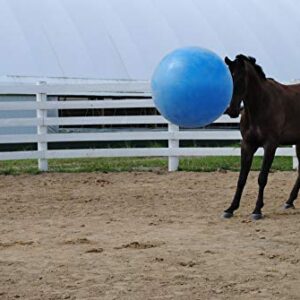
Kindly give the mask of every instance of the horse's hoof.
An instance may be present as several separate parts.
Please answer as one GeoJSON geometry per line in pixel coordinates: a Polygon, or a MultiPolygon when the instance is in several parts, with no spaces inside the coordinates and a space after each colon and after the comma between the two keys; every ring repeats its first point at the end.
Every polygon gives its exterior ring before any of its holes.
{"type": "Polygon", "coordinates": [[[259,220],[263,219],[264,216],[261,214],[252,214],[251,216],[252,220],[256,221],[259,220]]]}
{"type": "Polygon", "coordinates": [[[295,208],[294,204],[290,204],[286,203],[284,205],[284,209],[295,209],[295,208]]]}
{"type": "Polygon", "coordinates": [[[229,212],[227,212],[225,211],[222,216],[224,219],[229,219],[233,217],[235,215],[233,213],[229,212]]]}

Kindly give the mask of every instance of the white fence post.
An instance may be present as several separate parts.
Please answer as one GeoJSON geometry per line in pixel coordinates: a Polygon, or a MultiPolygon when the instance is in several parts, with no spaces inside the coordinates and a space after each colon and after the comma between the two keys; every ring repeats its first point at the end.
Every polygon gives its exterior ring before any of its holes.
{"type": "MultiPolygon", "coordinates": [[[[179,157],[175,156],[169,156],[168,159],[168,169],[170,172],[179,170],[178,169],[179,163],[179,157]]],[[[168,141],[168,148],[170,149],[175,148],[179,148],[179,140],[174,138],[175,137],[171,137],[168,141]]],[[[179,127],[173,124],[169,123],[168,124],[168,132],[171,133],[177,132],[179,131],[179,127]]]]}
{"type": "MultiPolygon", "coordinates": [[[[42,124],[37,126],[37,134],[40,135],[46,135],[47,133],[47,126],[43,125],[45,124],[45,118],[47,118],[47,109],[37,109],[37,117],[38,119],[42,119],[42,124]]],[[[47,171],[48,169],[48,160],[44,157],[39,159],[38,160],[38,167],[40,171],[47,171]]],[[[36,96],[36,101],[44,103],[47,102],[47,94],[45,93],[37,93],[36,96]]],[[[45,141],[39,140],[38,143],[38,151],[41,151],[46,152],[48,148],[47,142],[45,141]]],[[[38,84],[36,85],[46,85],[46,81],[40,81],[36,83],[38,84]]]]}
{"type": "Polygon", "coordinates": [[[296,155],[296,148],[294,144],[293,147],[294,152],[292,158],[293,165],[293,169],[296,170],[299,168],[298,161],[298,159],[296,155]]]}

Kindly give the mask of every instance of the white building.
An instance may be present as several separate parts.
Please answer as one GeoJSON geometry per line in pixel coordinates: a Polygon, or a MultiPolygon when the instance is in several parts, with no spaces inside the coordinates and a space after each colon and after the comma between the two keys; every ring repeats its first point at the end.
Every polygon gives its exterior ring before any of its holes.
{"type": "MultiPolygon", "coordinates": [[[[227,55],[232,58],[237,54],[242,53],[254,56],[263,67],[267,75],[282,81],[292,81],[300,78],[300,33],[300,7],[299,0],[25,0],[0,0],[0,82],[35,82],[43,79],[49,82],[70,82],[75,83],[84,81],[93,82],[100,80],[149,80],[155,66],[164,55],[175,48],[194,45],[211,49],[223,57],[227,55]]],[[[25,116],[22,111],[14,117],[25,116]]],[[[0,117],[5,117],[6,112],[1,112],[0,117]]],[[[2,96],[0,101],[8,100],[2,96]]],[[[4,127],[0,133],[7,132],[4,127]]],[[[9,132],[15,129],[10,128],[9,132]]]]}
{"type": "Polygon", "coordinates": [[[300,56],[299,52],[300,42],[300,7],[299,0],[122,0],[0,0],[0,73],[1,81],[14,80],[18,75],[23,80],[29,77],[42,77],[65,78],[145,80],[149,79],[156,64],[168,52],[177,47],[196,45],[208,48],[223,56],[228,55],[233,58],[238,52],[254,56],[263,67],[267,75],[283,81],[289,81],[300,78],[300,56]]]}

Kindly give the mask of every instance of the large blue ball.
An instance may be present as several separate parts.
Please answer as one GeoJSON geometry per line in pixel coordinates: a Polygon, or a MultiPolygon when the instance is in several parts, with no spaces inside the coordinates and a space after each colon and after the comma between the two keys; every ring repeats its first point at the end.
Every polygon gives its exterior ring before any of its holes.
{"type": "Polygon", "coordinates": [[[168,120],[172,123],[184,127],[202,127],[211,123],[219,117],[227,108],[231,99],[233,90],[233,84],[230,72],[226,65],[220,57],[213,52],[209,50],[197,47],[179,48],[164,57],[157,67],[153,75],[151,83],[152,94],[154,102],[159,112],[168,120]]]}

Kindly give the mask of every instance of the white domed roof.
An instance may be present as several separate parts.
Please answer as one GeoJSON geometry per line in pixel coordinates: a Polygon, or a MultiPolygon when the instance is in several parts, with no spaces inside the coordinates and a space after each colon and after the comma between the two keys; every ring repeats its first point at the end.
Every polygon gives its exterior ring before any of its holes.
{"type": "Polygon", "coordinates": [[[110,79],[148,80],[160,59],[168,52],[178,47],[195,45],[211,49],[222,56],[228,55],[232,58],[237,54],[242,53],[254,56],[264,69],[267,75],[283,81],[288,81],[300,78],[300,55],[299,51],[300,41],[300,6],[298,0],[152,0],[6,0],[0,0],[0,76],[25,76],[110,79]]]}

